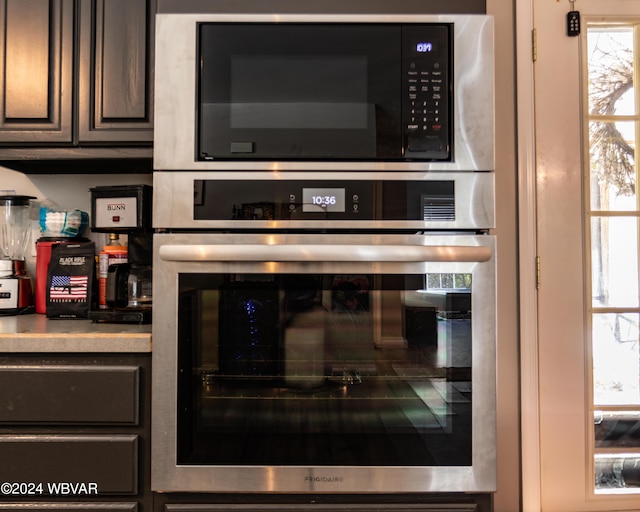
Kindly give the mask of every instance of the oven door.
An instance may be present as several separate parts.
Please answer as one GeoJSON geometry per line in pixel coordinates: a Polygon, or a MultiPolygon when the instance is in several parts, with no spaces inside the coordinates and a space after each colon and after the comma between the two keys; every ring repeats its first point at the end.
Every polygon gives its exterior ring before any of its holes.
{"type": "Polygon", "coordinates": [[[156,234],[154,263],[152,487],[158,491],[320,493],[490,492],[495,490],[495,276],[494,238],[488,235],[246,234],[156,234]]]}

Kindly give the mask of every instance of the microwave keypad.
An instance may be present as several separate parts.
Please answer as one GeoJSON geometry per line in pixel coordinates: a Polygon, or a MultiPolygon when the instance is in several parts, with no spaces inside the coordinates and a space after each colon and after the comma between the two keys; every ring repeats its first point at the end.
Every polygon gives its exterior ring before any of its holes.
{"type": "Polygon", "coordinates": [[[405,56],[405,85],[406,95],[403,120],[405,159],[415,158],[439,160],[449,159],[449,134],[448,61],[449,57],[448,28],[444,26],[430,27],[429,33],[408,31],[404,37],[405,56]],[[416,43],[416,41],[429,41],[429,43],[416,43]],[[425,46],[430,51],[424,51],[425,46]]]}

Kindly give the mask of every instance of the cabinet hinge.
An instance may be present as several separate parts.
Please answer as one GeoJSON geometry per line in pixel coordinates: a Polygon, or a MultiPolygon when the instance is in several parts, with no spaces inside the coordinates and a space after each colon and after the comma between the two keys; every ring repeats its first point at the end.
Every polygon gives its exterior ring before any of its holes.
{"type": "Polygon", "coordinates": [[[536,28],[532,29],[532,61],[535,62],[537,61],[537,33],[536,28]]]}
{"type": "Polygon", "coordinates": [[[535,260],[536,272],[536,289],[539,290],[541,285],[541,270],[540,257],[536,256],[535,260]]]}

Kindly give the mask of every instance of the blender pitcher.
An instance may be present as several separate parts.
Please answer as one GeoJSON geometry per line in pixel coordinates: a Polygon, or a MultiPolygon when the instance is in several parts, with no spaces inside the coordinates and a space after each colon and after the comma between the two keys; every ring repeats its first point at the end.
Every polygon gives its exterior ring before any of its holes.
{"type": "Polygon", "coordinates": [[[31,207],[30,200],[36,198],[32,196],[14,195],[1,195],[0,200],[0,314],[8,315],[29,312],[32,306],[33,292],[31,278],[27,275],[25,259],[28,253],[31,234],[31,207]]]}

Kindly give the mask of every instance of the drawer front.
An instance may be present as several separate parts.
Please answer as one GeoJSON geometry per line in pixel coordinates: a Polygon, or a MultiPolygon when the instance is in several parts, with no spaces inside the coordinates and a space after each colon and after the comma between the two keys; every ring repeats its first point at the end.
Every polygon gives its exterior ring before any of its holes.
{"type": "Polygon", "coordinates": [[[10,503],[4,504],[0,503],[0,512],[49,512],[53,511],[58,512],[136,512],[138,509],[138,503],[115,502],[107,503],[94,502],[76,503],[42,503],[10,503]]]}
{"type": "Polygon", "coordinates": [[[58,424],[137,425],[139,421],[139,408],[140,368],[136,366],[45,365],[23,366],[10,366],[2,365],[0,371],[0,421],[6,423],[37,424],[58,424]]]}
{"type": "Polygon", "coordinates": [[[396,505],[371,503],[373,504],[340,504],[328,505],[306,504],[299,505],[279,504],[248,505],[244,504],[211,505],[201,504],[184,505],[180,504],[170,504],[165,506],[164,512],[478,512],[477,504],[469,503],[464,504],[442,503],[396,505]]]}
{"type": "MultiPolygon", "coordinates": [[[[93,498],[106,495],[132,495],[138,493],[138,435],[107,435],[97,436],[1,435],[0,440],[0,482],[42,484],[41,488],[32,489],[32,497],[49,496],[75,498],[93,498]]],[[[16,487],[15,492],[2,493],[3,498],[14,496],[17,499],[26,499],[30,489],[16,487]]]]}

